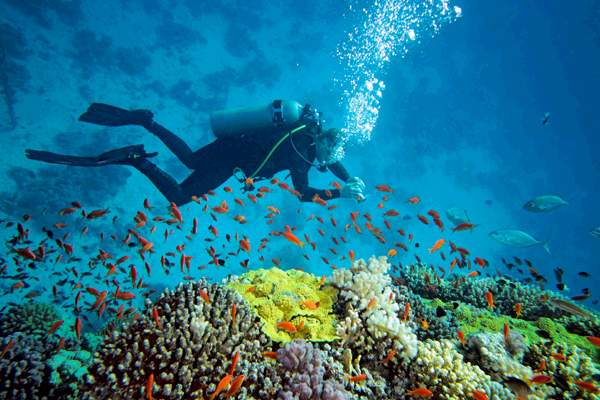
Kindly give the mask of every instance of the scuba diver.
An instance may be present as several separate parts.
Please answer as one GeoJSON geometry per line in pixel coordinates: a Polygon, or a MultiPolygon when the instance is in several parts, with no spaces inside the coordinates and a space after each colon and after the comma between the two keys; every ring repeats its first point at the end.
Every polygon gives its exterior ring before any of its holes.
{"type": "Polygon", "coordinates": [[[365,185],[359,177],[352,177],[335,157],[342,144],[341,131],[335,128],[324,130],[320,113],[310,106],[291,101],[276,100],[264,106],[218,111],[210,114],[210,124],[217,139],[194,152],[183,140],[156,122],[152,111],[142,109],[128,110],[101,103],[94,103],[79,117],[80,121],[106,126],[137,125],[143,127],[161,140],[192,173],[180,183],[148,159],[159,154],[146,152],[143,144],[132,145],[105,152],[97,156],[86,157],[60,154],[29,149],[25,152],[27,158],[44,162],[74,166],[93,167],[108,165],[129,165],[143,173],[170,202],[180,205],[190,202],[193,196],[199,196],[220,186],[233,175],[244,185],[244,190],[252,190],[255,181],[271,178],[274,174],[283,170],[289,170],[293,185],[301,201],[314,201],[317,195],[324,200],[341,197],[363,200],[365,185]],[[328,170],[345,183],[340,189],[322,190],[309,186],[308,173],[312,166],[323,172],[328,170]]]}

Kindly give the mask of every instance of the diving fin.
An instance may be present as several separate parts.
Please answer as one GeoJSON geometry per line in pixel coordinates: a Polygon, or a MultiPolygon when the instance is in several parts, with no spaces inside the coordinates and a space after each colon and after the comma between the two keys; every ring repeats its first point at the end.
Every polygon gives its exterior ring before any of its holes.
{"type": "Polygon", "coordinates": [[[87,111],[80,115],[79,121],[86,122],[98,125],[109,126],[115,126],[136,125],[147,126],[151,124],[153,119],[153,113],[149,110],[142,109],[128,110],[102,103],[93,103],[88,107],[87,111]]]}
{"type": "Polygon", "coordinates": [[[48,163],[76,166],[92,167],[108,165],[133,165],[138,160],[155,156],[159,153],[147,153],[144,148],[144,145],[140,144],[138,145],[133,145],[111,150],[94,157],[87,157],[66,155],[43,151],[26,149],[25,154],[27,158],[48,163]]]}

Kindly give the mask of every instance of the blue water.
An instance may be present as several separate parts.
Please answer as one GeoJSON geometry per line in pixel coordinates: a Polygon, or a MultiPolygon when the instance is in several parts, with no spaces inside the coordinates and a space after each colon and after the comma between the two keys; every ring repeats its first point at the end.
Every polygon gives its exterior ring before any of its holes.
{"type": "MultiPolygon", "coordinates": [[[[530,275],[504,270],[500,258],[525,257],[549,280],[547,287],[554,288],[553,268],[563,267],[570,296],[589,286],[593,295],[584,304],[591,306],[596,294],[600,241],[588,233],[600,224],[597,95],[600,90],[600,7],[594,1],[529,3],[464,1],[457,2],[463,15],[454,22],[444,24],[435,36],[425,28],[415,42],[408,42],[406,55],[393,57],[378,74],[386,87],[379,104],[379,117],[368,143],[349,142],[343,162],[352,175],[361,177],[367,185],[367,201],[360,203],[345,199],[330,201],[338,207],[330,212],[317,204],[303,203],[276,188],[255,206],[239,192],[240,184],[232,179],[224,184],[235,189],[231,195],[219,187],[210,207],[226,199],[233,210],[215,222],[195,203],[182,207],[185,223],[180,232],[172,225],[169,241],[163,241],[164,223],[153,233],[156,253],[150,257],[152,275],[147,277],[142,263],[135,259],[138,272],[151,287],[174,286],[184,278],[177,265],[168,276],[161,272],[159,256],[186,242],[185,254],[194,256],[189,276],[216,279],[245,272],[239,261],[250,258],[250,268],[269,267],[277,258],[285,268],[300,267],[320,275],[332,271],[321,257],[340,267],[350,264],[340,258],[352,248],[359,257],[384,254],[402,239],[395,231],[400,228],[415,235],[409,254],[400,251],[393,263],[412,264],[415,252],[425,261],[447,268],[451,258],[445,245],[446,261],[426,250],[440,237],[452,241],[491,262],[485,273],[508,273],[519,280],[530,275]],[[539,246],[523,250],[504,247],[487,236],[490,231],[506,228],[521,229],[550,244],[551,256],[539,246]],[[361,236],[343,230],[351,211],[370,213],[388,241],[382,245],[364,228],[361,236]],[[239,249],[234,238],[228,244],[223,237],[237,233],[251,238],[251,255],[230,256],[223,267],[215,268],[205,250],[211,243],[222,254],[239,249]],[[546,214],[533,214],[521,209],[526,200],[542,194],[560,194],[570,205],[546,214]],[[473,232],[450,233],[445,209],[463,207],[477,226],[473,232]],[[306,232],[317,245],[317,250],[302,249],[268,232],[283,230],[286,224],[297,227],[300,238],[306,232]],[[446,230],[421,224],[415,217],[432,209],[442,214],[446,230]],[[374,188],[383,183],[395,189],[383,211],[377,207],[383,195],[374,188]],[[380,215],[390,207],[402,214],[392,219],[393,230],[386,230],[380,215]],[[272,225],[264,224],[267,204],[282,210],[272,225]],[[186,239],[193,217],[199,217],[199,234],[192,240],[186,239]],[[210,223],[219,229],[219,240],[208,243],[210,223]],[[344,234],[350,243],[335,246],[330,237],[344,234]],[[241,226],[230,217],[242,213],[250,223],[241,226]],[[262,237],[270,238],[266,250],[257,252],[262,237]],[[313,213],[326,219],[324,224],[307,220],[313,213]],[[410,206],[405,199],[419,195],[421,203],[410,206]],[[232,200],[241,196],[247,205],[240,209],[232,200]],[[590,271],[592,278],[578,278],[577,271],[590,271]],[[549,111],[549,122],[542,126],[541,119],[549,111]],[[338,220],[338,228],[331,226],[330,216],[338,220]],[[327,233],[322,239],[316,229],[320,227],[327,233]]],[[[149,150],[160,152],[155,161],[180,181],[190,172],[153,136],[137,127],[105,128],[80,123],[76,119],[92,101],[153,110],[158,121],[181,136],[194,150],[214,140],[207,121],[209,111],[268,102],[275,98],[294,99],[322,109],[329,124],[341,126],[347,117],[336,80],[345,75],[335,51],[356,24],[366,23],[343,2],[246,2],[154,1],[56,2],[50,8],[41,1],[2,1],[0,5],[3,29],[0,39],[6,55],[2,67],[2,133],[1,137],[2,211],[11,221],[30,213],[29,229],[35,244],[44,237],[41,227],[64,221],[77,257],[95,257],[100,247],[118,256],[137,254],[109,238],[112,233],[122,240],[146,197],[155,208],[149,215],[166,215],[167,202],[139,172],[125,166],[88,169],[38,164],[23,157],[25,147],[77,154],[93,154],[127,144],[144,143],[149,150]],[[109,217],[89,222],[76,216],[60,217],[57,212],[77,199],[87,209],[110,208],[109,217]],[[78,232],[86,225],[91,229],[86,236],[78,232]]],[[[311,186],[327,187],[334,176],[311,172],[311,186]]],[[[58,268],[51,263],[27,273],[43,280],[58,268]]],[[[19,293],[8,293],[15,280],[4,279],[0,284],[6,293],[2,301],[12,301],[19,293]]],[[[85,278],[84,286],[106,286],[103,279],[85,278]]],[[[17,273],[7,247],[8,274],[17,273]]],[[[67,286],[62,290],[69,305],[75,292],[67,286]]],[[[49,287],[29,278],[31,288],[49,287]]],[[[2,232],[7,237],[15,232],[14,226],[2,232]]],[[[369,8],[369,1],[351,3],[369,8]]],[[[126,280],[129,269],[116,275],[126,280]]]]}

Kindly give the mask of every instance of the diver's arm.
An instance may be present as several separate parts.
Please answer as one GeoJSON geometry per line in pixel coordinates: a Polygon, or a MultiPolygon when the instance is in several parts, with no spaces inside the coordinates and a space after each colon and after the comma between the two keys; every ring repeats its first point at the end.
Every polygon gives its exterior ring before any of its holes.
{"type": "Polygon", "coordinates": [[[322,199],[326,201],[333,198],[340,198],[340,191],[336,189],[327,190],[321,189],[317,189],[309,186],[308,179],[308,170],[291,170],[291,176],[294,187],[301,195],[300,200],[304,202],[311,202],[316,193],[322,199]]]}
{"type": "Polygon", "coordinates": [[[350,178],[350,176],[348,172],[344,166],[339,161],[328,165],[328,169],[338,178],[342,180],[343,182],[347,182],[350,178]]]}

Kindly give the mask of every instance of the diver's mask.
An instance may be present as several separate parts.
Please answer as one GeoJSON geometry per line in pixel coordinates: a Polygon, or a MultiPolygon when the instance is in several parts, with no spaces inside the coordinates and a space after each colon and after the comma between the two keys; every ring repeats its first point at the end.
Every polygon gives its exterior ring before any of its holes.
{"type": "Polygon", "coordinates": [[[343,151],[342,147],[343,143],[341,139],[341,133],[338,129],[332,128],[315,135],[316,159],[321,168],[339,161],[343,155],[343,151]]]}

